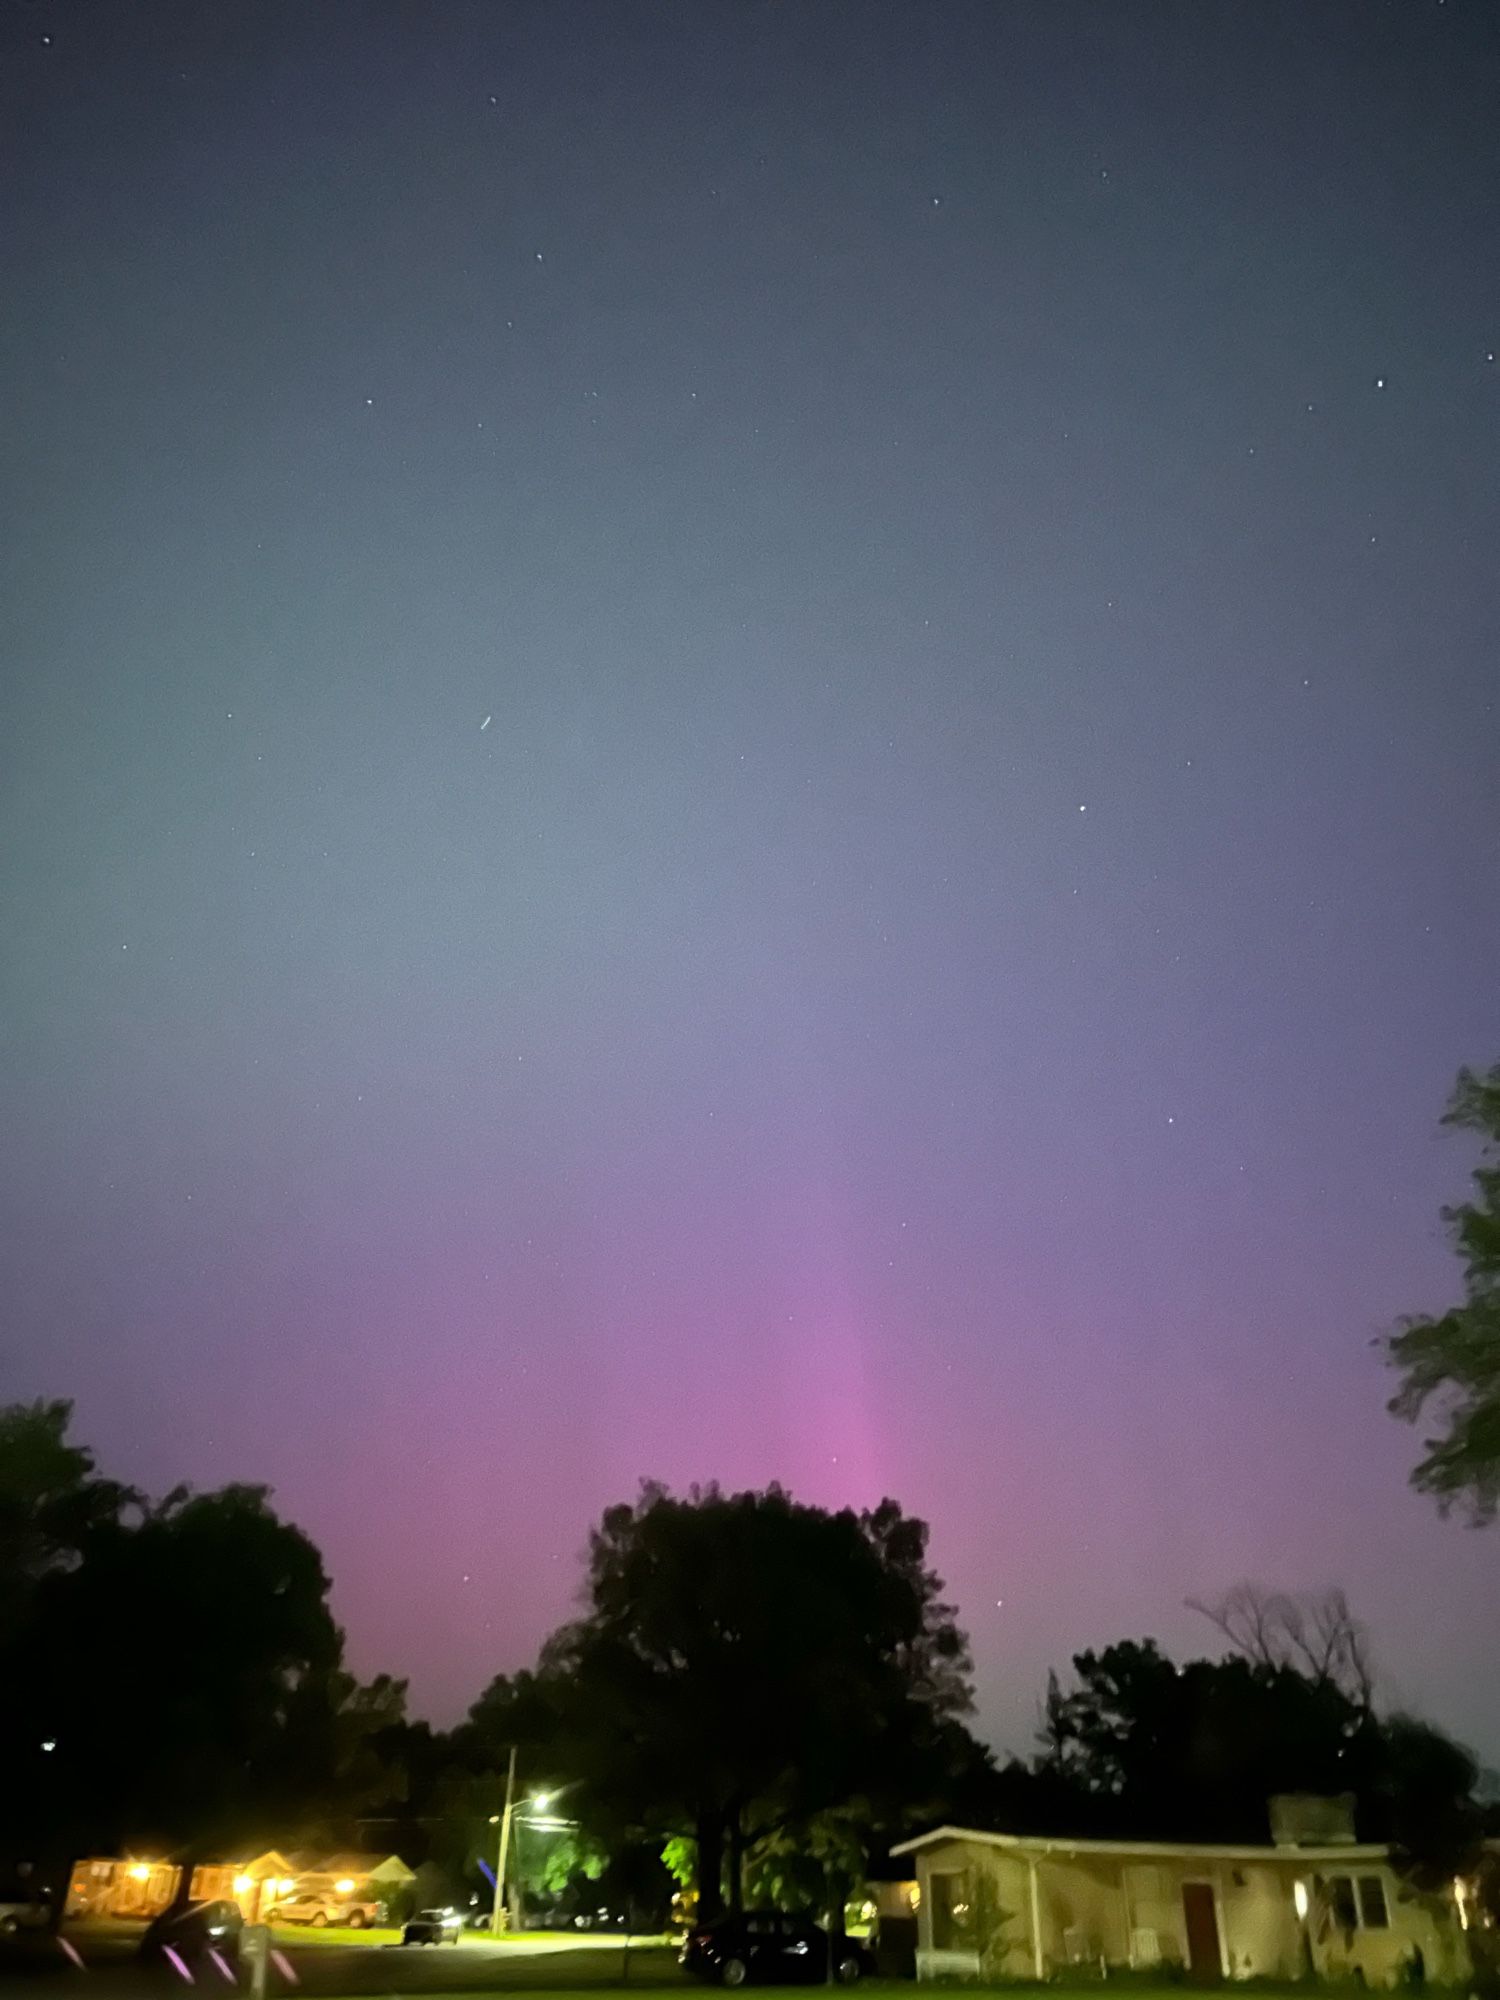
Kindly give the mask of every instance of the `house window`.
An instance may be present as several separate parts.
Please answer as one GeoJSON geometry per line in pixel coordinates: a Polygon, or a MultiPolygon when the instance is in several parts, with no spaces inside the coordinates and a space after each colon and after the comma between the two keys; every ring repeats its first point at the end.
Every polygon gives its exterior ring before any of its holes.
{"type": "Polygon", "coordinates": [[[1325,1885],[1329,1910],[1333,1921],[1341,1928],[1352,1931],[1358,1927],[1358,1911],[1352,1878],[1340,1876],[1328,1879],[1325,1885]]]}
{"type": "Polygon", "coordinates": [[[1361,1925],[1367,1929],[1387,1929],[1390,1925],[1389,1910],[1383,1880],[1378,1876],[1365,1876],[1358,1879],[1358,1901],[1361,1925]]]}

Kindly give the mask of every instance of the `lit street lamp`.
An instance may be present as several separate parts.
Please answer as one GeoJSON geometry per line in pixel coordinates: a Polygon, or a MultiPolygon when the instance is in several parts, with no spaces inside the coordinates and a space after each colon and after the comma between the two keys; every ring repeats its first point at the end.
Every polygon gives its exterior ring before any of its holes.
{"type": "MultiPolygon", "coordinates": [[[[509,1754],[505,1804],[502,1814],[489,1816],[489,1824],[500,1828],[491,1923],[492,1935],[499,1936],[505,1927],[517,1932],[522,1927],[520,1919],[520,1884],[516,1883],[512,1900],[507,1904],[505,1895],[513,1828],[522,1825],[540,1826],[549,1829],[570,1826],[572,1822],[548,1818],[531,1819],[517,1813],[515,1796],[516,1750],[513,1745],[509,1754]]],[[[541,1792],[521,1802],[522,1807],[545,1815],[556,1794],[541,1792]]]]}

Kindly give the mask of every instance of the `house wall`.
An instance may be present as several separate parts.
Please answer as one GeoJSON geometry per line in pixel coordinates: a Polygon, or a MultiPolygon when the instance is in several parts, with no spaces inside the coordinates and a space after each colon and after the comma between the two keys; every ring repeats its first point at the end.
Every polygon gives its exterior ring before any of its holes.
{"type": "Polygon", "coordinates": [[[1199,1856],[1192,1852],[1146,1857],[1080,1851],[1036,1854],[958,1839],[924,1851],[916,1857],[919,1891],[918,1976],[1034,1978],[1038,1966],[1032,1912],[1032,1866],[1043,1972],[1050,1976],[1071,1964],[1115,1967],[1187,1964],[1188,1948],[1183,1891],[1188,1882],[1207,1883],[1213,1891],[1224,1974],[1233,1979],[1299,1977],[1305,1967],[1304,1927],[1296,1909],[1295,1886],[1300,1879],[1312,1894],[1308,1936],[1317,1972],[1331,1978],[1357,1978],[1373,1988],[1398,1985],[1418,1948],[1430,1981],[1459,1980],[1470,1965],[1462,1933],[1448,1902],[1411,1896],[1385,1863],[1274,1853],[1240,1861],[1199,1856]],[[1383,1886],[1388,1925],[1344,1928],[1328,1919],[1328,1900],[1312,1887],[1318,1874],[1377,1877],[1383,1886]]]}
{"type": "Polygon", "coordinates": [[[1047,1967],[1121,1965],[1130,1963],[1130,1939],[1127,1900],[1122,1889],[1122,1862],[1114,1857],[1057,1856],[1043,1855],[1036,1862],[1043,1953],[1047,1967]]]}
{"type": "Polygon", "coordinates": [[[138,1864],[111,1857],[94,1857],[76,1863],[69,1880],[67,1907],[71,1914],[148,1919],[169,1907],[177,1888],[178,1869],[168,1864],[138,1864]],[[138,1867],[147,1870],[143,1875],[134,1872],[138,1867]]]}
{"type": "Polygon", "coordinates": [[[917,1856],[919,1977],[977,1977],[982,1970],[989,1976],[1030,1977],[1034,1973],[1029,1872],[1023,1859],[980,1843],[954,1841],[917,1856]],[[991,1928],[992,1948],[986,1956],[974,1920],[982,1914],[991,1928]],[[955,1907],[965,1913],[954,1921],[955,1907]]]}
{"type": "Polygon", "coordinates": [[[1407,1889],[1387,1865],[1363,1863],[1353,1867],[1325,1860],[1316,1869],[1304,1868],[1302,1878],[1312,1884],[1316,1877],[1377,1877],[1383,1885],[1390,1926],[1372,1929],[1361,1922],[1352,1930],[1334,1920],[1326,1895],[1315,1894],[1309,1928],[1317,1971],[1331,1979],[1358,1977],[1371,1987],[1399,1984],[1415,1950],[1421,1954],[1427,1978],[1440,1983],[1463,1980],[1471,1970],[1470,1956],[1452,1904],[1447,1898],[1425,1898],[1407,1889]]]}

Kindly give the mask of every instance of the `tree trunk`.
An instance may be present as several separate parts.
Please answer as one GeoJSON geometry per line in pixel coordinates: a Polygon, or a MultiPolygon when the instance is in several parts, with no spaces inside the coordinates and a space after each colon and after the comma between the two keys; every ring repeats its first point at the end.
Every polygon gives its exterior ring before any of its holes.
{"type": "Polygon", "coordinates": [[[699,1815],[696,1828],[697,1850],[697,1886],[698,1900],[697,1917],[700,1924],[711,1921],[723,1913],[724,1816],[721,1812],[705,1811],[699,1815]]]}
{"type": "Polygon", "coordinates": [[[847,1898],[847,1885],[844,1873],[833,1864],[824,1864],[824,1901],[826,1913],[825,1925],[828,1938],[827,1982],[831,1984],[835,1982],[835,1969],[844,1954],[845,1936],[845,1909],[847,1898]]]}
{"type": "Polygon", "coordinates": [[[744,1907],[745,1834],[741,1809],[736,1804],[730,1811],[728,1830],[728,1872],[729,1910],[736,1915],[743,1914],[744,1907]]]}

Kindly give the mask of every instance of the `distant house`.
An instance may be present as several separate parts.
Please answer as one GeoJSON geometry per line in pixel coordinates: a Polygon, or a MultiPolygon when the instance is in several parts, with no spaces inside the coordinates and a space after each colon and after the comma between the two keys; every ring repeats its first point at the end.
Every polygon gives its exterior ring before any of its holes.
{"type": "Polygon", "coordinates": [[[67,1914],[74,1917],[103,1916],[146,1919],[156,1915],[172,1903],[179,1872],[170,1862],[112,1857],[92,1857],[75,1863],[69,1880],[66,1905],[67,1914]]]}
{"type": "Polygon", "coordinates": [[[290,1893],[295,1885],[292,1861],[279,1851],[271,1850],[252,1858],[205,1864],[195,1867],[189,1894],[193,1901],[235,1900],[247,1921],[259,1921],[269,1913],[277,1899],[290,1893]]]}
{"type": "Polygon", "coordinates": [[[1462,1895],[1421,1898],[1406,1888],[1382,1846],[1348,1843],[1300,1847],[1196,1846],[1146,1842],[1042,1839],[944,1827],[894,1849],[915,1863],[918,1907],[917,1976],[1046,1979],[1069,1968],[1180,1968],[1197,1981],[1318,1976],[1391,1986],[1418,1962],[1431,1981],[1461,1980],[1470,1970],[1462,1895]]]}
{"type": "MultiPolygon", "coordinates": [[[[273,1920],[276,1905],[295,1896],[327,1897],[331,1901],[381,1905],[416,1878],[399,1855],[355,1852],[289,1855],[271,1849],[258,1855],[202,1863],[194,1867],[190,1891],[191,1900],[234,1899],[248,1921],[273,1920]]],[[[74,1917],[101,1916],[147,1919],[170,1906],[177,1892],[181,1869],[168,1861],[105,1857],[88,1859],[75,1864],[69,1886],[67,1910],[74,1917]]]]}
{"type": "Polygon", "coordinates": [[[297,1894],[365,1904],[382,1904],[415,1881],[415,1873],[399,1855],[348,1850],[324,1855],[299,1855],[294,1858],[293,1872],[297,1894]]]}

